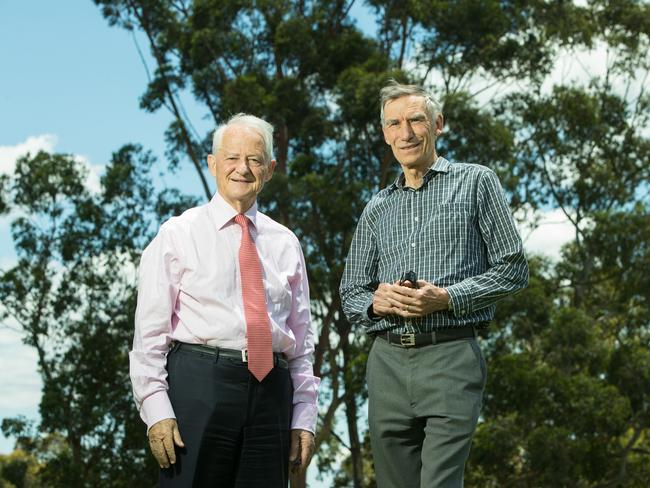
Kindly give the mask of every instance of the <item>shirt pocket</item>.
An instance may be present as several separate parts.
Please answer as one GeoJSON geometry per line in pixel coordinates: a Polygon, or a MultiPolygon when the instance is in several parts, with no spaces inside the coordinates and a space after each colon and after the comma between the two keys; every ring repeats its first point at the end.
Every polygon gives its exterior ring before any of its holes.
{"type": "Polygon", "coordinates": [[[434,208],[424,228],[424,235],[432,249],[438,249],[460,244],[464,248],[469,238],[477,232],[475,206],[469,203],[446,203],[438,205],[434,208]]]}

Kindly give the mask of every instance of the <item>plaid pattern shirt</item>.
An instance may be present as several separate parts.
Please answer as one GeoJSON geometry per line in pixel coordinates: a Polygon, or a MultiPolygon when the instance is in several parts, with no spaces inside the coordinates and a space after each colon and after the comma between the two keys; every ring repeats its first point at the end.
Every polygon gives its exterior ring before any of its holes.
{"type": "Polygon", "coordinates": [[[434,330],[488,322],[493,318],[497,300],[527,286],[528,268],[521,241],[498,179],[493,171],[481,165],[453,163],[440,156],[423,178],[423,185],[417,189],[405,187],[403,174],[391,185],[374,196],[362,213],[350,248],[340,289],[343,309],[351,323],[364,326],[368,332],[390,331],[397,333],[430,332],[434,330]],[[413,270],[418,278],[445,288],[450,296],[451,310],[440,311],[414,319],[405,319],[399,316],[369,317],[368,310],[372,303],[374,291],[380,283],[394,283],[408,270],[413,270]]]}

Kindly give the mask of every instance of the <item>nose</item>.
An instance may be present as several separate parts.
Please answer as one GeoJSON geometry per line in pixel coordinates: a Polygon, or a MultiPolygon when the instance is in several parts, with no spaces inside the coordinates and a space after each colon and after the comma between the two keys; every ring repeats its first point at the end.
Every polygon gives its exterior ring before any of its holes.
{"type": "Polygon", "coordinates": [[[404,140],[410,140],[414,133],[410,123],[407,119],[400,127],[400,137],[404,140]]]}
{"type": "Polygon", "coordinates": [[[249,163],[245,157],[241,158],[237,161],[236,170],[239,174],[244,175],[246,175],[250,173],[249,163]]]}

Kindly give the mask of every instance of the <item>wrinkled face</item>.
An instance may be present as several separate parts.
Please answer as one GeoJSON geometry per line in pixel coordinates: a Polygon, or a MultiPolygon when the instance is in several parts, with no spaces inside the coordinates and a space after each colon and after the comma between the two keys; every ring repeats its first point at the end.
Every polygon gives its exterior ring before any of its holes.
{"type": "Polygon", "coordinates": [[[216,154],[208,156],[208,163],[211,174],[215,177],[219,193],[233,208],[240,212],[245,212],[254,204],[257,195],[262,189],[265,183],[271,179],[275,165],[275,160],[265,161],[263,139],[257,132],[249,128],[241,126],[233,126],[226,129],[223,134],[220,146],[216,154]]]}
{"type": "Polygon", "coordinates": [[[397,161],[405,168],[417,168],[424,169],[429,167],[436,157],[435,146],[436,137],[442,132],[443,122],[442,114],[434,121],[430,120],[426,110],[424,98],[416,95],[411,95],[388,101],[384,106],[384,121],[383,132],[386,143],[390,145],[397,161]]]}

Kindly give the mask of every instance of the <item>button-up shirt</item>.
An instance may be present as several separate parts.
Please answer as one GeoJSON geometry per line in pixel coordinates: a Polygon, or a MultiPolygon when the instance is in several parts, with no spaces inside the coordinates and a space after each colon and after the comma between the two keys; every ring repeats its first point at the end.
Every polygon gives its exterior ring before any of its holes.
{"type": "MultiPolygon", "coordinates": [[[[246,349],[246,328],[238,258],[242,229],[234,221],[237,212],[217,193],[209,203],[186,211],[180,216],[172,218],[162,225],[157,235],[142,254],[139,271],[139,283],[133,349],[130,354],[130,371],[134,394],[142,418],[149,427],[162,419],[175,417],[167,392],[166,356],[172,341],[241,350],[246,349]]],[[[313,374],[311,355],[314,350],[314,332],[311,324],[308,283],[303,254],[298,239],[290,230],[258,211],[256,204],[244,214],[252,223],[250,229],[263,269],[263,280],[272,333],[273,351],[286,354],[294,388],[292,428],[300,428],[314,432],[317,415],[316,403],[319,381],[313,374]]]]}
{"type": "Polygon", "coordinates": [[[352,323],[363,325],[369,332],[390,331],[399,333],[414,332],[429,332],[440,329],[480,323],[485,326],[493,317],[497,300],[526,286],[528,279],[528,269],[521,241],[497,177],[493,171],[481,165],[451,163],[440,156],[424,176],[422,186],[416,189],[405,187],[403,172],[395,182],[375,195],[364,209],[351,244],[340,289],[344,312],[352,323]],[[375,290],[380,283],[393,283],[409,270],[414,271],[418,279],[424,280],[446,289],[450,297],[451,310],[444,310],[413,319],[392,315],[379,318],[368,316],[375,290]]]}

